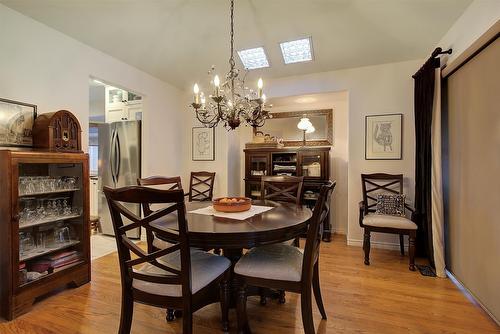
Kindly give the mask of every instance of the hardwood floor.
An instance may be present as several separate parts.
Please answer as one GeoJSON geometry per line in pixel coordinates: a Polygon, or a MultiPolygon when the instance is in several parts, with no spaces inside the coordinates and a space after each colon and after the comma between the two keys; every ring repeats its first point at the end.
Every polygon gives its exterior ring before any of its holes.
{"type": "MultiPolygon", "coordinates": [[[[478,307],[472,304],[453,284],[450,280],[424,277],[417,272],[408,271],[408,258],[401,258],[398,251],[372,249],[370,267],[363,265],[363,253],[361,248],[346,246],[344,237],[334,236],[332,243],[322,243],[320,263],[322,292],[328,316],[328,321],[322,321],[315,305],[314,310],[315,325],[319,334],[330,333],[380,333],[387,334],[398,333],[500,333],[500,328],[478,307]]],[[[33,310],[13,321],[0,323],[0,334],[93,333],[116,333],[120,314],[120,288],[119,273],[116,252],[93,261],[92,282],[80,288],[65,290],[58,294],[47,298],[34,305],[33,310]]],[[[267,306],[260,306],[258,297],[249,298],[248,313],[253,333],[303,333],[298,296],[287,292],[287,303],[281,306],[275,301],[269,301],[267,306]]],[[[132,333],[181,333],[180,320],[169,324],[165,320],[165,311],[136,303],[132,328],[132,333]]],[[[220,308],[215,303],[194,314],[194,333],[219,334],[220,308]]],[[[231,332],[236,326],[235,312],[231,311],[231,332]]]]}

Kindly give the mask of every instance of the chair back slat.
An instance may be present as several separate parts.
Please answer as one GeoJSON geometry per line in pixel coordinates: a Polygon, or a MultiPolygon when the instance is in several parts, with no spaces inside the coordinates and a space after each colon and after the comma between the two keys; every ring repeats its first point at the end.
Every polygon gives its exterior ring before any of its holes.
{"type": "Polygon", "coordinates": [[[365,213],[374,212],[377,202],[377,196],[380,194],[403,194],[403,174],[394,174],[376,173],[374,174],[361,174],[363,198],[364,209],[365,213]]]}
{"type": "Polygon", "coordinates": [[[261,200],[270,200],[288,202],[294,203],[301,206],[302,198],[303,176],[299,177],[289,176],[261,176],[261,200]]]}
{"type": "Polygon", "coordinates": [[[182,285],[183,296],[191,293],[191,276],[189,242],[187,234],[187,226],[185,215],[184,195],[182,189],[163,190],[140,186],[132,186],[114,189],[109,187],[104,187],[104,192],[106,196],[110,210],[117,244],[122,282],[126,286],[130,287],[132,280],[137,279],[153,283],[182,285]],[[153,251],[149,249],[145,251],[128,238],[126,233],[132,226],[144,228],[148,233],[152,234],[154,229],[149,225],[151,221],[165,217],[173,212],[177,212],[178,231],[169,233],[173,243],[169,248],[153,251]],[[130,203],[161,204],[164,208],[151,212],[143,218],[138,217],[125,207],[130,203]],[[177,268],[161,260],[161,257],[179,251],[180,261],[180,267],[177,268]],[[158,273],[153,274],[141,272],[138,266],[147,264],[154,267],[158,273]],[[123,217],[130,219],[134,223],[124,225],[123,217]]]}
{"type": "Polygon", "coordinates": [[[302,272],[303,281],[309,282],[311,281],[304,278],[312,277],[313,267],[319,255],[319,250],[322,237],[321,227],[327,218],[328,220],[331,204],[331,197],[336,185],[336,181],[330,181],[325,185],[321,186],[320,193],[313,210],[313,215],[310,220],[304,252],[302,272]]]}
{"type": "Polygon", "coordinates": [[[191,172],[190,177],[189,197],[189,201],[211,201],[213,197],[213,190],[215,177],[216,173],[212,172],[201,171],[199,172],[191,172]]]}

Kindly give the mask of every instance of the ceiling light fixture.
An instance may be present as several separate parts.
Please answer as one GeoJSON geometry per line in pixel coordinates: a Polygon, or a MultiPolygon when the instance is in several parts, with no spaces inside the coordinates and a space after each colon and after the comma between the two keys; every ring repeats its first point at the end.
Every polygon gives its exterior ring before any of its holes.
{"type": "Polygon", "coordinates": [[[269,63],[264,50],[262,46],[257,48],[255,48],[238,51],[238,54],[243,65],[247,70],[251,70],[261,68],[269,67],[269,63]]]}
{"type": "Polygon", "coordinates": [[[285,64],[289,64],[294,63],[310,61],[313,59],[312,52],[311,41],[311,37],[302,39],[280,43],[282,53],[285,64]]]}
{"type": "MultiPolygon", "coordinates": [[[[194,97],[194,101],[191,105],[195,112],[197,118],[205,127],[216,127],[221,121],[225,128],[233,130],[239,127],[242,118],[248,125],[254,127],[261,127],[267,118],[270,118],[269,112],[264,109],[265,105],[265,96],[263,93],[263,82],[260,78],[257,83],[257,90],[250,89],[245,86],[245,80],[248,69],[243,77],[239,77],[239,70],[235,68],[234,53],[234,0],[230,0],[230,58],[229,58],[230,70],[226,75],[223,83],[216,74],[211,82],[213,94],[208,96],[208,100],[197,84],[193,86],[194,97]]],[[[213,66],[208,75],[215,73],[215,66],[213,66]]]]}

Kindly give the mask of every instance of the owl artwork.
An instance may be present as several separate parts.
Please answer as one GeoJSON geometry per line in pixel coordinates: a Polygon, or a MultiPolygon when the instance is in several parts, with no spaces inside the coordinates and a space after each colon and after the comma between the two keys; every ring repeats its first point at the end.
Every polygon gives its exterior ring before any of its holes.
{"type": "Polygon", "coordinates": [[[391,131],[392,124],[389,122],[382,122],[380,123],[375,125],[374,138],[374,139],[379,145],[383,147],[384,152],[392,152],[393,150],[392,144],[393,140],[393,137],[391,131]]]}

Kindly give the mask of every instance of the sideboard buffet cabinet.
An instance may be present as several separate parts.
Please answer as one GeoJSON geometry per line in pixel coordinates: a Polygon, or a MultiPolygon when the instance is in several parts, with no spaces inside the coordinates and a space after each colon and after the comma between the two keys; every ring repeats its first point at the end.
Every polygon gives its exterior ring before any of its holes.
{"type": "Polygon", "coordinates": [[[62,287],[77,287],[90,281],[90,246],[89,215],[89,184],[88,155],[84,153],[64,153],[30,149],[0,149],[0,190],[2,198],[0,202],[0,267],[3,271],[0,277],[0,316],[7,320],[11,320],[28,311],[37,298],[62,287]]]}
{"type": "MultiPolygon", "coordinates": [[[[286,147],[284,148],[248,148],[244,150],[245,154],[245,196],[256,199],[260,197],[261,176],[266,175],[277,175],[304,176],[304,181],[302,199],[304,204],[312,208],[318,198],[321,186],[325,184],[329,181],[329,157],[330,147],[286,147]]],[[[323,227],[323,240],[329,242],[331,238],[331,227],[330,220],[327,219],[323,227]]]]}

